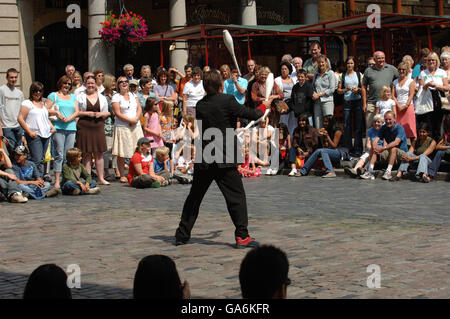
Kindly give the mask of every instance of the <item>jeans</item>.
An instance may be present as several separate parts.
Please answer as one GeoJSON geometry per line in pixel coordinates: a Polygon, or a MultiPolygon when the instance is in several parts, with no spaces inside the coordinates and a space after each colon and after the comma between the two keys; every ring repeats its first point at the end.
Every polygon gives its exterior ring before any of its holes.
{"type": "MultiPolygon", "coordinates": [[[[21,193],[19,186],[16,181],[12,180],[5,176],[0,176],[0,190],[3,195],[7,198],[9,198],[12,194],[17,193],[21,193]]],[[[7,169],[3,171],[10,174],[14,174],[14,171],[11,169],[7,169]]]]}
{"type": "Polygon", "coordinates": [[[39,171],[41,178],[44,174],[44,165],[43,160],[44,160],[48,145],[49,141],[49,138],[43,138],[39,136],[33,139],[27,134],[25,134],[25,135],[30,153],[30,160],[35,163],[39,171]]]}
{"type": "Polygon", "coordinates": [[[358,155],[362,154],[363,148],[362,135],[363,113],[362,106],[362,102],[360,98],[359,100],[349,101],[344,101],[344,143],[345,147],[355,154],[358,155]],[[354,146],[352,146],[352,124],[353,122],[355,141],[354,146]],[[353,121],[351,120],[353,115],[353,121]]]}
{"type": "Polygon", "coordinates": [[[341,154],[339,150],[335,149],[322,148],[315,151],[308,159],[300,170],[302,174],[307,175],[317,160],[320,155],[327,172],[335,172],[333,167],[332,162],[338,162],[341,158],[341,154]]]}
{"type": "MultiPolygon", "coordinates": [[[[77,189],[78,189],[82,192],[79,194],[83,195],[88,193],[82,191],[80,186],[74,182],[72,181],[66,181],[62,187],[61,188],[62,194],[67,195],[72,195],[74,190],[77,189]]],[[[97,186],[97,182],[94,180],[92,180],[89,186],[91,189],[96,187],[97,186]]]]}
{"type": "Polygon", "coordinates": [[[333,115],[334,111],[334,105],[333,101],[325,102],[320,102],[320,100],[316,100],[314,106],[314,116],[315,128],[318,129],[323,127],[323,118],[326,116],[333,115]]]}
{"type": "MultiPolygon", "coordinates": [[[[404,162],[402,161],[400,165],[398,170],[402,172],[407,172],[408,168],[410,164],[418,164],[416,175],[423,173],[428,175],[428,168],[432,162],[430,158],[427,156],[423,154],[419,155],[419,160],[415,160],[410,162],[404,162]]],[[[412,157],[415,157],[416,155],[412,153],[408,152],[405,154],[412,157]]]]}
{"type": "Polygon", "coordinates": [[[8,140],[9,145],[8,146],[8,151],[11,155],[12,154],[16,147],[22,145],[22,136],[25,134],[21,126],[14,128],[3,128],[3,134],[8,140]]]}
{"type": "Polygon", "coordinates": [[[450,153],[449,153],[444,150],[441,150],[437,151],[433,160],[430,166],[428,167],[429,171],[429,176],[434,177],[436,176],[441,164],[441,161],[443,158],[447,160],[448,161],[450,161],[450,153]]]}
{"type": "Polygon", "coordinates": [[[61,172],[63,163],[65,160],[66,153],[68,149],[73,148],[75,144],[76,131],[62,130],[58,130],[54,133],[53,138],[54,147],[55,151],[54,156],[54,172],[61,172]]]}
{"type": "Polygon", "coordinates": [[[24,184],[19,184],[19,188],[20,188],[22,192],[26,192],[27,193],[34,199],[41,199],[45,198],[46,192],[51,189],[52,185],[48,182],[45,182],[45,186],[43,187],[42,188],[34,185],[24,184]]]}

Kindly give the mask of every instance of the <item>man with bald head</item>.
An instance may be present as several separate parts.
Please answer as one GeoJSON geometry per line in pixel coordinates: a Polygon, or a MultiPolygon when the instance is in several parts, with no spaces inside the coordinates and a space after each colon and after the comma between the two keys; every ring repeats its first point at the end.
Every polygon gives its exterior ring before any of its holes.
{"type": "Polygon", "coordinates": [[[366,95],[368,99],[363,99],[363,110],[366,115],[366,129],[370,129],[375,113],[375,106],[380,97],[381,88],[384,86],[392,87],[392,82],[399,77],[397,69],[392,65],[385,63],[385,54],[381,51],[374,52],[375,65],[366,69],[364,73],[362,89],[363,91],[363,96],[366,95]]]}
{"type": "Polygon", "coordinates": [[[249,82],[254,79],[254,71],[256,64],[254,60],[250,59],[247,62],[247,69],[248,73],[242,78],[246,79],[249,82]]]}
{"type": "Polygon", "coordinates": [[[294,84],[298,81],[297,76],[298,72],[302,69],[303,65],[303,60],[299,57],[294,57],[292,61],[292,63],[294,67],[294,69],[290,76],[294,83],[294,84]]]}

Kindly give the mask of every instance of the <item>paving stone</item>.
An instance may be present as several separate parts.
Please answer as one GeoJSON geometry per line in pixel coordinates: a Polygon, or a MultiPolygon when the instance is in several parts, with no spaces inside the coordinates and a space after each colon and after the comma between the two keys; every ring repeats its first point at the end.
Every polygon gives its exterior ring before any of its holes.
{"type": "MultiPolygon", "coordinates": [[[[405,181],[395,184],[377,180],[370,182],[343,178],[327,181],[313,176],[289,179],[285,175],[244,180],[247,196],[250,234],[262,243],[281,247],[287,254],[291,265],[289,274],[292,284],[288,289],[288,298],[449,298],[450,274],[450,212],[448,208],[448,183],[434,182],[426,185],[405,181]],[[381,267],[381,289],[374,290],[367,287],[367,266],[374,263],[381,267]]],[[[21,298],[28,276],[37,266],[48,262],[57,264],[65,270],[69,264],[80,264],[82,289],[72,289],[74,298],[126,298],[131,298],[134,274],[140,259],[150,254],[165,254],[175,260],[181,279],[189,281],[193,298],[241,298],[238,274],[241,260],[249,250],[234,250],[234,229],[218,187],[213,184],[206,195],[189,245],[175,247],[173,243],[175,230],[178,224],[183,203],[190,189],[190,185],[178,185],[157,189],[136,190],[113,182],[97,196],[61,196],[40,201],[30,201],[23,205],[0,202],[0,298],[21,298]]]]}

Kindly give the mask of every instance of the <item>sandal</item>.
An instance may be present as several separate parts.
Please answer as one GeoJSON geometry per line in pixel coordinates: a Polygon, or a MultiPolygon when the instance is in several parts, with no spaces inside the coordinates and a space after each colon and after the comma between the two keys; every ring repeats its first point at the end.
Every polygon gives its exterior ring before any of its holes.
{"type": "Polygon", "coordinates": [[[431,181],[430,177],[423,175],[421,181],[421,182],[425,183],[429,183],[431,181]]]}
{"type": "Polygon", "coordinates": [[[128,183],[128,181],[126,177],[121,177],[120,180],[121,183],[128,183]]]}

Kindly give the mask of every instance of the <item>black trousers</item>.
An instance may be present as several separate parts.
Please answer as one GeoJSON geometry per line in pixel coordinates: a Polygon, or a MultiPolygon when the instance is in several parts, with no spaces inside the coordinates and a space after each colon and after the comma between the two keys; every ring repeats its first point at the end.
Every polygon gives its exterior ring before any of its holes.
{"type": "Polygon", "coordinates": [[[363,128],[363,118],[362,99],[352,101],[344,101],[344,143],[345,147],[349,149],[352,154],[361,155],[363,151],[362,128],[363,128]],[[354,130],[354,145],[352,145],[352,123],[354,130]],[[353,115],[353,121],[352,118],[352,113],[353,115]]]}
{"type": "Polygon", "coordinates": [[[215,180],[225,199],[228,211],[235,227],[235,237],[248,238],[248,220],[246,199],[245,192],[241,178],[239,175],[236,167],[224,168],[219,168],[215,165],[205,169],[194,168],[194,173],[192,187],[184,205],[180,223],[175,235],[177,240],[182,241],[189,241],[192,229],[198,216],[200,207],[202,200],[213,180],[215,180]]]}

